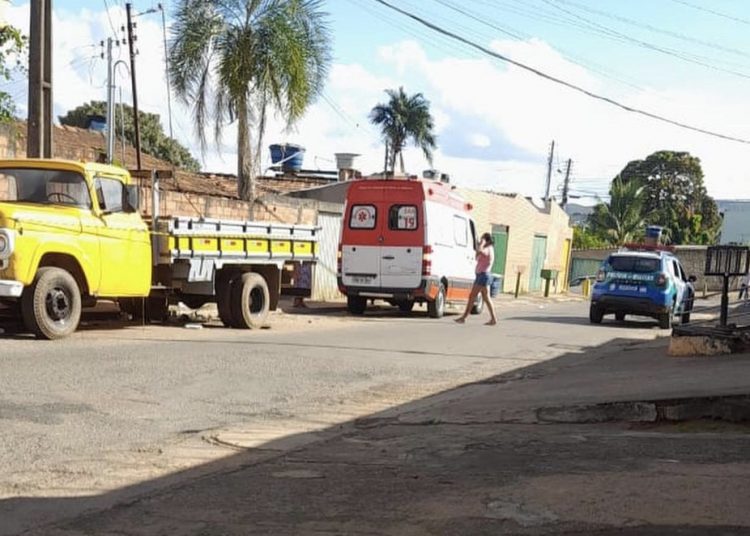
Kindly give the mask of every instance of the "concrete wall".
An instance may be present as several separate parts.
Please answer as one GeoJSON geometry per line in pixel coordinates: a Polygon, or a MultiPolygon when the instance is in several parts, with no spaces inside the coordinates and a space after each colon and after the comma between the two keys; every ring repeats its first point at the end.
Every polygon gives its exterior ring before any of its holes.
{"type": "Polygon", "coordinates": [[[508,248],[504,284],[504,292],[512,292],[515,287],[517,271],[522,271],[520,288],[522,292],[528,291],[534,235],[542,235],[547,237],[547,248],[544,268],[560,270],[555,287],[558,292],[564,290],[567,280],[568,259],[565,254],[565,240],[572,240],[572,229],[569,225],[569,216],[555,203],[546,209],[539,208],[526,198],[516,195],[507,195],[464,189],[459,189],[459,193],[474,206],[472,213],[478,228],[478,234],[492,230],[493,225],[508,226],[508,248]]]}

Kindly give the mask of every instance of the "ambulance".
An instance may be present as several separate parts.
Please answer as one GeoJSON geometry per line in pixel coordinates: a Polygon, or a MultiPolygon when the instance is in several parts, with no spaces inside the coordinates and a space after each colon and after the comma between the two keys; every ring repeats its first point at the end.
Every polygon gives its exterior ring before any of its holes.
{"type": "MultiPolygon", "coordinates": [[[[478,237],[475,224],[470,215],[471,206],[454,191],[450,185],[438,181],[418,179],[362,179],[351,183],[347,193],[338,257],[338,283],[340,291],[347,296],[347,306],[350,313],[360,315],[365,312],[368,301],[383,300],[407,313],[418,303],[426,303],[430,318],[441,318],[448,304],[466,304],[473,283],[475,267],[475,249],[478,237]]],[[[483,306],[480,294],[471,311],[478,315],[483,306]]]]}

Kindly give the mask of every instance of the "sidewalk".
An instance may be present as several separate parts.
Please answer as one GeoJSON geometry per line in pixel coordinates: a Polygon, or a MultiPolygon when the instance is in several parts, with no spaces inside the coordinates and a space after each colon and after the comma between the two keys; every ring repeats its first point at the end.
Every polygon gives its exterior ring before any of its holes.
{"type": "Polygon", "coordinates": [[[643,401],[750,393],[750,355],[695,359],[666,358],[664,339],[639,344],[625,339],[597,348],[572,347],[562,357],[453,390],[315,434],[301,434],[241,451],[206,476],[206,468],[187,482],[101,512],[96,512],[35,533],[55,536],[108,535],[386,534],[391,535],[590,534],[709,535],[750,534],[750,428],[745,424],[697,422],[675,424],[611,422],[596,424],[554,424],[539,418],[541,410],[617,401],[643,401]]]}

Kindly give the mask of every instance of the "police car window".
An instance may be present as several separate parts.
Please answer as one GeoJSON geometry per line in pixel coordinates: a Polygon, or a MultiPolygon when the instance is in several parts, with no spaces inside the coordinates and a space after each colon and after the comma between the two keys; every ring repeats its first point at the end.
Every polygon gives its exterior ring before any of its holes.
{"type": "Polygon", "coordinates": [[[629,256],[613,256],[609,258],[609,263],[613,271],[644,273],[649,273],[659,271],[660,265],[660,260],[656,258],[629,256]]]}
{"type": "Polygon", "coordinates": [[[394,230],[416,230],[418,227],[418,216],[417,207],[413,205],[393,205],[389,210],[389,229],[394,230]]]}
{"type": "Polygon", "coordinates": [[[349,227],[352,229],[374,229],[376,224],[377,212],[375,205],[353,205],[350,214],[349,227]]]}
{"type": "Polygon", "coordinates": [[[673,259],[672,264],[672,270],[674,275],[679,278],[680,276],[680,272],[677,261],[673,259]]]}
{"type": "Polygon", "coordinates": [[[461,246],[466,246],[468,243],[468,226],[467,221],[465,218],[458,216],[454,216],[454,240],[456,245],[461,246]]]}

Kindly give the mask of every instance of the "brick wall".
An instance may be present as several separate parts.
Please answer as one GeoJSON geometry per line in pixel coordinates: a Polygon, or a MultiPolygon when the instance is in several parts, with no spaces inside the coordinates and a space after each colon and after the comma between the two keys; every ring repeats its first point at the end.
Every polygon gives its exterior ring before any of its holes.
{"type": "Polygon", "coordinates": [[[572,240],[572,231],[567,214],[554,203],[548,210],[538,208],[526,198],[515,195],[506,195],[470,190],[460,189],[460,194],[474,205],[473,216],[478,227],[479,234],[492,230],[492,225],[503,225],[508,227],[508,245],[504,285],[504,292],[512,292],[515,288],[516,274],[519,270],[523,270],[520,287],[522,292],[528,292],[534,235],[543,235],[547,237],[547,249],[544,267],[560,270],[556,287],[560,292],[564,287],[568,276],[564,272],[567,266],[565,255],[565,240],[572,240]]]}

